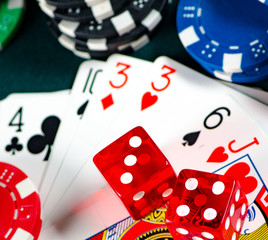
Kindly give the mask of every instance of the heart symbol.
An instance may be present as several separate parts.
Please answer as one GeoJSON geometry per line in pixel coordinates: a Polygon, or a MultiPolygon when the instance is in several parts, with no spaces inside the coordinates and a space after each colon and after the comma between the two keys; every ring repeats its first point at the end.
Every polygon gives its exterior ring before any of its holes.
{"type": "Polygon", "coordinates": [[[186,142],[182,143],[185,147],[186,145],[190,146],[194,145],[198,138],[200,133],[200,131],[196,131],[198,132],[194,132],[186,134],[183,138],[183,140],[186,140],[184,141],[186,142]]]}
{"type": "Polygon", "coordinates": [[[217,147],[211,154],[207,161],[208,162],[221,163],[227,160],[229,157],[227,153],[225,153],[225,148],[221,146],[222,147],[217,147]]]}
{"type": "Polygon", "coordinates": [[[239,163],[238,163],[229,168],[225,174],[224,174],[225,176],[237,179],[240,183],[243,190],[244,190],[245,194],[248,194],[252,192],[257,188],[258,184],[258,182],[256,178],[252,176],[247,176],[250,172],[250,168],[248,164],[243,162],[239,163]]]}
{"type": "Polygon", "coordinates": [[[157,102],[158,98],[158,96],[157,95],[153,95],[149,92],[147,92],[143,95],[142,100],[141,107],[141,111],[142,111],[147,108],[151,106],[157,102]]]}

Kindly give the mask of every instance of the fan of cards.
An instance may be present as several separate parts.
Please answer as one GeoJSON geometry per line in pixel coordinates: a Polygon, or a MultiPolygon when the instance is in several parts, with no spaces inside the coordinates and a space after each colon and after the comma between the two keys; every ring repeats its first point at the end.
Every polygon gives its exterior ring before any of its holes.
{"type": "MultiPolygon", "coordinates": [[[[149,231],[165,225],[162,221],[166,208],[160,208],[145,221],[134,221],[109,186],[93,162],[93,157],[105,147],[130,130],[141,125],[148,133],[169,161],[177,174],[185,168],[223,174],[227,172],[236,176],[243,182],[247,183],[248,177],[255,178],[253,186],[247,193],[250,209],[241,233],[253,237],[261,232],[263,240],[268,233],[266,224],[267,214],[267,185],[268,168],[266,162],[268,153],[267,146],[268,121],[267,106],[210,78],[204,76],[167,57],[159,57],[153,62],[138,59],[118,54],[114,54],[105,61],[91,60],[83,62],[79,68],[71,90],[46,93],[26,93],[12,94],[2,101],[0,105],[1,116],[0,120],[1,136],[0,142],[1,150],[1,161],[14,165],[27,174],[38,188],[41,201],[43,223],[40,239],[146,239],[141,237],[144,229],[149,231]],[[135,226],[135,231],[129,232],[135,226]]],[[[172,238],[167,232],[167,240],[172,238]]]]}

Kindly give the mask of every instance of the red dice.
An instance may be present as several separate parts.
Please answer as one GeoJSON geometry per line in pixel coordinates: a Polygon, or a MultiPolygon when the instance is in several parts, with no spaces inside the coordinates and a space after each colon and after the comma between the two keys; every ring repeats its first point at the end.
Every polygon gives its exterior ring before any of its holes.
{"type": "Polygon", "coordinates": [[[116,193],[120,198],[134,220],[140,219],[152,211],[162,206],[171,196],[176,180],[176,175],[171,165],[161,151],[142,127],[136,127],[115,141],[97,154],[93,160],[95,164],[116,193]]]}
{"type": "Polygon", "coordinates": [[[174,190],[173,195],[168,204],[166,215],[166,223],[170,232],[175,240],[181,239],[202,240],[208,239],[223,240],[238,240],[247,212],[248,204],[247,199],[238,181],[221,175],[186,169],[180,172],[174,190]]]}

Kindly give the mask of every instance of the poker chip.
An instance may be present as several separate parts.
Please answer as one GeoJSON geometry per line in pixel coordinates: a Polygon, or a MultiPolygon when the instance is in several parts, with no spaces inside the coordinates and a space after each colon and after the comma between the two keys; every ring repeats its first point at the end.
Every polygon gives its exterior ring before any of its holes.
{"type": "MultiPolygon", "coordinates": [[[[82,46],[84,46],[90,50],[101,51],[114,50],[118,50],[122,49],[125,45],[133,45],[133,42],[138,42],[138,39],[143,39],[146,35],[149,40],[152,37],[156,30],[162,19],[162,14],[165,9],[166,1],[156,0],[150,12],[144,18],[140,25],[139,24],[136,28],[120,37],[111,38],[89,39],[85,39],[87,40],[76,38],[72,38],[75,42],[82,46]]],[[[52,28],[56,29],[56,32],[61,32],[59,28],[56,20],[49,18],[49,24],[52,28]]]]}
{"type": "Polygon", "coordinates": [[[125,54],[139,49],[146,45],[150,40],[148,35],[145,34],[140,37],[137,39],[127,44],[119,46],[118,47],[114,49],[100,50],[93,50],[88,48],[87,45],[80,44],[74,41],[74,39],[63,34],[50,22],[51,26],[51,30],[53,33],[57,38],[60,44],[71,51],[77,56],[87,59],[96,58],[100,59],[104,59],[108,56],[114,53],[120,53],[125,54]]]}
{"type": "Polygon", "coordinates": [[[268,5],[268,0],[257,0],[266,5],[268,5]]]}
{"type": "MultiPolygon", "coordinates": [[[[43,6],[48,5],[48,1],[46,2],[43,0],[39,4],[41,9],[46,13],[48,20],[48,24],[51,30],[58,40],[60,44],[71,51],[76,55],[87,59],[92,58],[103,59],[114,53],[122,53],[126,54],[139,49],[146,45],[154,35],[164,16],[167,4],[167,0],[133,0],[131,1],[121,0],[122,4],[122,9],[114,12],[113,16],[108,17],[102,21],[98,21],[95,16],[93,19],[87,22],[73,21],[68,21],[55,14],[55,7],[51,8],[53,13],[46,11],[43,6]]],[[[116,0],[118,5],[120,1],[116,0]]],[[[93,8],[95,4],[90,7],[93,8]]]]}
{"type": "Polygon", "coordinates": [[[260,66],[253,70],[239,73],[228,73],[213,69],[209,68],[208,66],[204,65],[201,64],[202,67],[215,77],[219,79],[224,80],[229,82],[242,83],[251,83],[260,81],[264,80],[268,78],[268,64],[266,65],[260,66]]]}
{"type": "Polygon", "coordinates": [[[234,82],[245,83],[259,81],[265,78],[267,73],[266,63],[268,59],[267,49],[268,37],[267,33],[268,10],[261,4],[257,1],[247,0],[243,2],[243,7],[240,0],[235,0],[230,4],[222,0],[218,2],[210,0],[181,0],[178,5],[176,21],[179,39],[189,54],[208,71],[218,78],[228,81],[234,82]]]}
{"type": "Polygon", "coordinates": [[[109,38],[114,37],[121,36],[127,33],[132,30],[147,16],[151,9],[153,4],[157,0],[131,0],[127,7],[117,14],[101,22],[96,21],[92,20],[86,23],[81,23],[77,21],[68,21],[64,20],[60,21],[58,25],[60,30],[66,35],[83,39],[98,38],[109,38]]]}
{"type": "Polygon", "coordinates": [[[51,25],[51,28],[50,28],[53,34],[58,40],[58,41],[62,46],[71,51],[75,55],[82,58],[87,59],[95,58],[99,59],[103,59],[112,54],[114,52],[112,51],[89,51],[91,50],[86,51],[85,49],[81,50],[77,44],[72,38],[65,35],[60,32],[58,28],[53,27],[53,25],[49,20],[48,23],[49,24],[51,25]]]}
{"type": "Polygon", "coordinates": [[[20,240],[31,240],[29,239],[37,240],[41,229],[42,222],[40,217],[41,213],[40,199],[35,187],[32,181],[20,170],[14,166],[1,162],[0,163],[0,197],[1,201],[0,210],[0,239],[11,240],[19,239],[20,240]]]}
{"type": "Polygon", "coordinates": [[[88,6],[84,3],[82,6],[66,8],[57,7],[52,5],[50,5],[44,0],[40,0],[39,3],[40,8],[49,16],[52,18],[72,21],[87,22],[91,20],[95,20],[99,22],[109,17],[113,16],[115,12],[117,12],[123,8],[129,1],[127,0],[105,0],[92,6],[88,6]]]}
{"type": "Polygon", "coordinates": [[[12,40],[16,33],[22,21],[22,20],[24,13],[24,0],[4,0],[0,1],[0,51],[4,48],[5,48],[8,43],[12,40]]]}
{"type": "Polygon", "coordinates": [[[103,1],[104,0],[46,0],[47,3],[53,6],[67,8],[77,7],[82,6],[85,4],[90,7],[103,1]]]}

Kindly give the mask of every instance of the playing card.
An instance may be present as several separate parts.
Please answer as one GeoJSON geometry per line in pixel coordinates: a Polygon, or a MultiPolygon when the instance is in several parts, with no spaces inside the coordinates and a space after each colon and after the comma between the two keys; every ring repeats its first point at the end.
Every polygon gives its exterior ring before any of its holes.
{"type": "MultiPolygon", "coordinates": [[[[267,193],[265,185],[267,181],[267,173],[268,169],[265,164],[266,148],[267,144],[266,137],[233,100],[229,96],[223,97],[219,97],[219,99],[203,109],[208,110],[202,119],[202,123],[204,127],[197,136],[194,143],[190,145],[185,143],[183,138],[172,138],[164,144],[160,144],[161,148],[177,172],[183,168],[199,169],[205,171],[214,172],[220,174],[225,174],[226,176],[235,177],[239,180],[244,190],[251,205],[247,220],[242,232],[244,234],[257,234],[254,231],[260,232],[259,228],[265,225],[267,202],[267,193]],[[240,158],[236,159],[231,158],[222,165],[218,166],[215,171],[211,170],[211,166],[207,167],[207,162],[210,161],[215,164],[222,163],[222,155],[212,156],[205,162],[200,161],[203,157],[205,153],[202,149],[218,140],[224,139],[224,136],[233,136],[233,134],[240,134],[240,139],[245,139],[245,133],[249,134],[253,131],[255,137],[249,143],[237,148],[236,142],[232,141],[233,145],[229,145],[229,151],[236,155],[239,153],[240,158]],[[204,134],[203,131],[210,131],[210,141],[206,142],[201,141],[204,134]],[[195,154],[188,157],[181,148],[188,147],[190,152],[194,150],[195,154]],[[253,201],[257,198],[261,202],[256,205],[253,201]],[[265,148],[259,148],[260,141],[265,148]],[[257,149],[248,150],[256,145],[257,149]],[[255,156],[255,161],[248,155],[255,156]],[[243,123],[238,126],[241,119],[243,119],[243,123]],[[252,154],[245,154],[246,150],[252,154]],[[261,197],[258,197],[261,190],[262,190],[261,197]],[[261,171],[258,171],[258,165],[261,171]],[[210,112],[209,108],[212,108],[210,112]]],[[[198,126],[195,123],[198,118],[195,118],[192,125],[190,119],[188,125],[198,126]]],[[[146,118],[139,123],[144,126],[147,123],[146,118]]],[[[122,240],[126,230],[120,237],[122,240]]],[[[223,157],[226,158],[226,153],[223,153],[223,157]]],[[[95,238],[93,237],[89,239],[97,239],[98,234],[95,238]]],[[[159,139],[155,142],[161,142],[159,139]]],[[[163,136],[166,133],[162,132],[163,136]]]]}
{"type": "MultiPolygon", "coordinates": [[[[174,149],[169,147],[182,145],[183,137],[188,133],[202,130],[204,120],[218,108],[223,119],[219,122],[220,117],[212,122],[212,118],[208,118],[207,124],[209,128],[215,126],[220,123],[219,128],[224,126],[227,120],[229,120],[228,111],[224,107],[232,111],[230,117],[232,116],[233,106],[238,106],[225,93],[232,95],[247,112],[254,117],[254,121],[265,128],[267,107],[233,90],[226,87],[212,79],[206,77],[172,60],[165,57],[161,57],[155,61],[155,66],[151,71],[149,77],[143,79],[135,91],[132,91],[130,98],[124,108],[111,126],[110,131],[103,135],[103,140],[88,156],[86,163],[79,174],[68,188],[58,206],[62,205],[67,213],[71,205],[76,203],[75,198],[80,195],[85,197],[93,183],[89,181],[91,175],[94,171],[94,166],[89,162],[93,159],[94,154],[132,128],[141,124],[154,140],[166,156],[172,156],[175,160],[186,162],[176,156],[174,149]],[[229,100],[232,104],[225,105],[229,100]]],[[[253,213],[249,218],[251,222],[254,221],[254,227],[257,229],[256,225],[262,228],[266,226],[263,222],[264,217],[259,215],[260,209],[258,212],[255,205],[251,207],[253,213]]],[[[100,232],[100,237],[109,236],[109,239],[116,239],[117,233],[121,236],[118,230],[113,226],[119,226],[115,220],[113,225],[103,228],[104,231],[100,232]],[[114,236],[110,236],[111,231],[114,236]]],[[[268,206],[266,199],[267,194],[266,190],[259,198],[258,204],[260,201],[263,206],[268,206]]],[[[255,236],[262,236],[259,229],[255,236]]],[[[128,228],[131,224],[125,227],[125,233],[128,228]]],[[[91,239],[98,239],[98,235],[91,239]]],[[[83,231],[86,232],[86,225],[83,231]]],[[[203,133],[199,133],[200,138],[203,133]]],[[[123,218],[118,222],[123,222],[123,218]]],[[[220,167],[214,170],[220,170],[220,167]]],[[[79,232],[76,237],[79,238],[79,232]]],[[[245,232],[253,230],[245,230],[245,232]]]]}
{"type": "MultiPolygon", "coordinates": [[[[49,215],[53,213],[56,216],[69,204],[59,204],[63,192],[67,190],[72,181],[83,165],[87,164],[87,160],[94,148],[98,142],[109,128],[116,117],[123,108],[121,106],[125,105],[127,100],[132,93],[139,82],[143,81],[149,68],[151,67],[151,63],[131,57],[115,54],[108,59],[108,63],[101,81],[96,82],[94,97],[85,112],[81,123],[73,139],[72,143],[65,156],[63,164],[53,186],[45,205],[45,211],[49,215]],[[55,208],[55,203],[59,203],[58,207],[55,208]]],[[[91,161],[87,166],[92,170],[89,175],[80,175],[84,182],[73,191],[68,191],[73,197],[70,199],[75,199],[82,198],[89,195],[106,184],[105,180],[97,170],[91,166],[91,161]],[[84,188],[84,183],[88,186],[86,191],[79,191],[84,188]]]]}
{"type": "Polygon", "coordinates": [[[268,105],[268,92],[260,89],[258,88],[251,87],[243,85],[230,83],[231,82],[222,82],[227,86],[236,89],[241,92],[242,92],[251,97],[267,105],[268,105]]]}
{"type": "MultiPolygon", "coordinates": [[[[183,168],[192,168],[221,174],[238,179],[247,197],[250,206],[247,221],[242,232],[245,234],[251,233],[264,224],[267,217],[265,209],[268,206],[265,197],[261,199],[259,194],[262,189],[264,191],[263,196],[267,193],[268,172],[268,168],[265,162],[265,157],[268,153],[267,147],[268,143],[267,138],[259,128],[238,106],[231,102],[225,101],[221,107],[214,109],[201,117],[200,122],[204,125],[199,128],[193,123],[194,129],[193,134],[198,130],[199,134],[193,141],[189,140],[189,133],[179,136],[179,141],[174,142],[164,147],[163,151],[165,152],[168,159],[173,163],[176,170],[183,168]],[[262,201],[257,206],[255,202],[259,197],[262,201]]],[[[189,123],[188,127],[192,125],[189,123]]]]}
{"type": "MultiPolygon", "coordinates": [[[[205,159],[204,162],[209,162],[206,166],[207,170],[212,171],[219,163],[226,162],[229,156],[225,151],[225,144],[227,149],[237,157],[236,153],[245,152],[244,150],[248,150],[255,145],[259,146],[259,140],[256,136],[259,134],[264,140],[265,137],[258,127],[240,107],[230,98],[225,98],[223,103],[212,104],[206,108],[206,112],[201,113],[199,123],[196,119],[193,121],[189,119],[189,123],[185,128],[185,132],[178,137],[178,141],[179,145],[176,147],[180,153],[181,151],[180,157],[187,158],[186,161],[194,156],[198,150],[200,156],[199,158],[205,159]],[[213,162],[218,164],[213,166],[213,162]],[[218,145],[224,145],[222,146],[216,146],[218,145]]],[[[203,166],[202,160],[201,162],[201,169],[203,166]]]]}
{"type": "Polygon", "coordinates": [[[188,146],[183,146],[177,143],[170,144],[166,150],[170,154],[168,157],[175,154],[184,159],[188,168],[202,169],[211,172],[237,178],[245,192],[250,205],[246,222],[243,229],[242,233],[247,234],[252,233],[262,226],[267,218],[267,208],[268,206],[266,197],[267,195],[267,167],[265,163],[265,157],[267,153],[267,138],[257,127],[240,114],[236,116],[233,108],[230,123],[229,125],[227,120],[222,126],[211,132],[206,132],[205,128],[201,131],[199,139],[196,142],[196,147],[188,146]],[[219,138],[220,135],[225,137],[219,138]],[[243,118],[243,123],[240,122],[243,118]]]}
{"type": "Polygon", "coordinates": [[[69,94],[67,90],[62,92],[46,93],[34,94],[36,93],[18,94],[14,94],[10,95],[1,102],[1,108],[0,129],[1,135],[0,144],[1,148],[0,151],[1,161],[14,165],[26,173],[33,181],[38,188],[40,188],[45,175],[48,164],[49,164],[51,155],[53,151],[54,141],[61,123],[66,104],[69,98],[69,94]]]}
{"type": "Polygon", "coordinates": [[[268,235],[267,222],[268,213],[267,210],[268,205],[267,196],[268,195],[267,191],[265,187],[263,187],[257,196],[254,202],[249,205],[248,212],[243,229],[242,228],[242,233],[246,234],[256,240],[258,235],[260,239],[266,239],[268,235]]]}
{"type": "MultiPolygon", "coordinates": [[[[66,215],[61,215],[54,224],[55,228],[60,226],[60,232],[53,231],[53,236],[49,236],[50,232],[46,233],[49,228],[45,229],[44,234],[41,233],[40,239],[49,239],[53,237],[57,236],[57,239],[85,239],[97,233],[119,221],[123,219],[129,218],[129,214],[121,203],[118,197],[114,193],[112,189],[108,186],[100,189],[88,199],[84,199],[84,201],[77,203],[70,211],[66,211],[66,215]]],[[[133,223],[132,218],[129,222],[133,223]]]]}
{"type": "MultiPolygon", "coordinates": [[[[99,81],[102,75],[105,66],[105,62],[94,60],[90,60],[82,63],[78,70],[70,95],[70,98],[68,106],[64,114],[64,120],[61,125],[61,127],[54,142],[54,150],[51,155],[51,159],[48,165],[47,173],[44,179],[44,183],[40,190],[40,196],[44,199],[43,203],[45,206],[46,199],[53,184],[63,161],[65,155],[69,147],[73,137],[79,124],[83,118],[84,113],[87,107],[90,103],[95,90],[94,87],[95,82],[99,81]]],[[[44,213],[44,218],[46,216],[44,213]]]]}
{"type": "MultiPolygon", "coordinates": [[[[143,82],[137,90],[135,97],[128,102],[128,109],[119,117],[120,121],[116,122],[99,146],[100,150],[121,135],[132,128],[139,125],[143,126],[156,142],[173,166],[177,173],[184,168],[200,169],[205,171],[216,172],[232,176],[236,174],[246,191],[248,198],[251,204],[267,181],[267,174],[268,168],[264,165],[265,161],[267,140],[264,134],[257,126],[232,98],[224,94],[220,94],[218,91],[214,92],[214,88],[210,87],[208,82],[201,81],[200,84],[204,84],[202,88],[197,82],[198,89],[193,86],[197,83],[192,81],[186,84],[182,81],[192,79],[181,78],[186,72],[181,72],[177,78],[163,79],[163,85],[161,86],[156,77],[145,87],[143,82]],[[211,158],[210,164],[215,164],[213,167],[206,162],[209,158],[209,154],[206,159],[206,147],[214,146],[219,141],[226,142],[229,149],[236,157],[230,159],[223,164],[213,163],[211,158]],[[247,157],[241,157],[238,161],[238,156],[242,156],[249,150],[255,161],[247,157]],[[181,150],[188,147],[189,157],[181,150]],[[211,136],[207,142],[204,131],[211,136]],[[193,131],[186,131],[190,126],[194,127],[193,131]],[[122,122],[127,122],[129,125],[122,125],[122,122]],[[192,153],[194,147],[195,154],[192,153]],[[189,133],[193,134],[189,137],[189,133]],[[204,157],[205,161],[201,161],[204,157]],[[220,166],[215,167],[216,164],[220,166]]],[[[168,73],[172,76],[169,66],[164,64],[158,68],[167,71],[159,74],[162,78],[168,73]]],[[[259,221],[257,226],[261,227],[264,221],[259,221]]],[[[212,150],[207,152],[212,155],[212,150]]],[[[245,227],[251,228],[249,224],[245,227]]],[[[227,155],[222,152],[223,156],[227,155]]],[[[215,158],[220,161],[218,157],[215,158]]]]}

